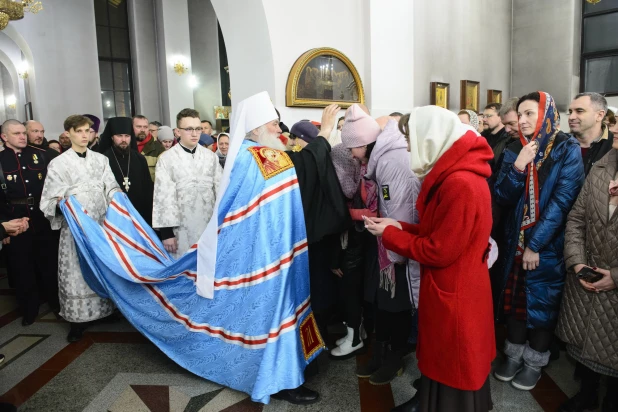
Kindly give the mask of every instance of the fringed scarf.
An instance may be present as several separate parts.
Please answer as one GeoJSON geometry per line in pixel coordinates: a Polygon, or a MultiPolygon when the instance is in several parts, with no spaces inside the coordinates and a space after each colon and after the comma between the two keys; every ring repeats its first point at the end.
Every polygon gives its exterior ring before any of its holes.
{"type": "Polygon", "coordinates": [[[534,133],[530,139],[526,138],[519,128],[519,137],[523,147],[533,141],[539,141],[539,149],[533,162],[529,165],[527,173],[525,200],[523,216],[516,254],[516,258],[522,256],[525,248],[524,241],[524,231],[529,228],[535,226],[540,217],[539,214],[539,190],[538,173],[544,162],[548,158],[553,147],[554,141],[559,131],[559,114],[552,96],[545,92],[539,91],[540,97],[538,118],[534,133]]]}
{"type": "MultiPolygon", "coordinates": [[[[383,243],[382,237],[377,237],[378,256],[378,260],[380,272],[379,288],[390,292],[392,299],[395,296],[396,280],[394,264],[388,256],[388,252],[383,243]]],[[[378,211],[378,190],[376,182],[369,179],[361,178],[361,195],[365,203],[365,207],[373,212],[378,211]]],[[[365,176],[367,171],[367,164],[360,166],[360,176],[365,176]]],[[[363,230],[365,230],[363,225],[363,230]]]]}

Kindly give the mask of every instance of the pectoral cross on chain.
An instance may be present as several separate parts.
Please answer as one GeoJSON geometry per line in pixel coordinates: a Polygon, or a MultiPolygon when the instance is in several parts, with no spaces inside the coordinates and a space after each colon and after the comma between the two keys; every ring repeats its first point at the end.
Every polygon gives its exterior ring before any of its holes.
{"type": "Polygon", "coordinates": [[[131,182],[130,184],[129,179],[128,177],[124,177],[124,180],[123,185],[125,189],[126,192],[128,192],[130,188],[131,182]]]}

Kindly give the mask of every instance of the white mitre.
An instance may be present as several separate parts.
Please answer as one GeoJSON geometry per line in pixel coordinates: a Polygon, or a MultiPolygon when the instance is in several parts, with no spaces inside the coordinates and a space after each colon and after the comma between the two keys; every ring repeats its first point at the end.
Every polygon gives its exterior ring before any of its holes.
{"type": "Polygon", "coordinates": [[[278,118],[277,114],[268,93],[264,91],[250,97],[240,102],[232,111],[232,125],[230,135],[230,144],[223,173],[216,198],[213,214],[207,226],[198,243],[197,274],[197,280],[196,285],[198,294],[203,297],[212,299],[214,295],[214,285],[218,238],[218,212],[220,201],[228,187],[235,160],[247,133],[269,122],[278,118]]]}

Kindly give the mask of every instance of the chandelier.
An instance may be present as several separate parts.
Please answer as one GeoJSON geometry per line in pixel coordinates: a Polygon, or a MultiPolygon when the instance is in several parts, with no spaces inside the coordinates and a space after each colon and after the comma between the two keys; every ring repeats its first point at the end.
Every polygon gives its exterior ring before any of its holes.
{"type": "Polygon", "coordinates": [[[24,12],[29,12],[35,14],[42,10],[43,7],[40,1],[30,0],[0,0],[0,31],[7,27],[9,21],[19,20],[24,18],[24,12]]]}

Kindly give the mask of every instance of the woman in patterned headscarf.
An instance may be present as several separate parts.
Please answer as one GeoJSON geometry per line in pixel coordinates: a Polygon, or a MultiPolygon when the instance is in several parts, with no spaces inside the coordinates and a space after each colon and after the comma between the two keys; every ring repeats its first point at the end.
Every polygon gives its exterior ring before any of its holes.
{"type": "Polygon", "coordinates": [[[470,110],[462,110],[458,113],[459,119],[460,119],[462,123],[469,125],[474,128],[474,130],[478,131],[479,127],[479,120],[478,116],[474,111],[470,110]]]}
{"type": "Polygon", "coordinates": [[[575,139],[559,130],[559,115],[552,97],[546,92],[535,92],[522,97],[517,104],[519,120],[519,141],[508,146],[504,153],[502,167],[495,185],[495,194],[498,204],[508,209],[505,227],[505,246],[501,252],[502,273],[500,279],[493,279],[494,311],[504,310],[507,326],[507,338],[504,349],[505,359],[494,371],[495,377],[521,390],[533,390],[541,375],[541,368],[549,364],[549,347],[557,321],[566,272],[564,260],[564,234],[567,215],[576,199],[585,179],[579,144],[575,139]]]}

